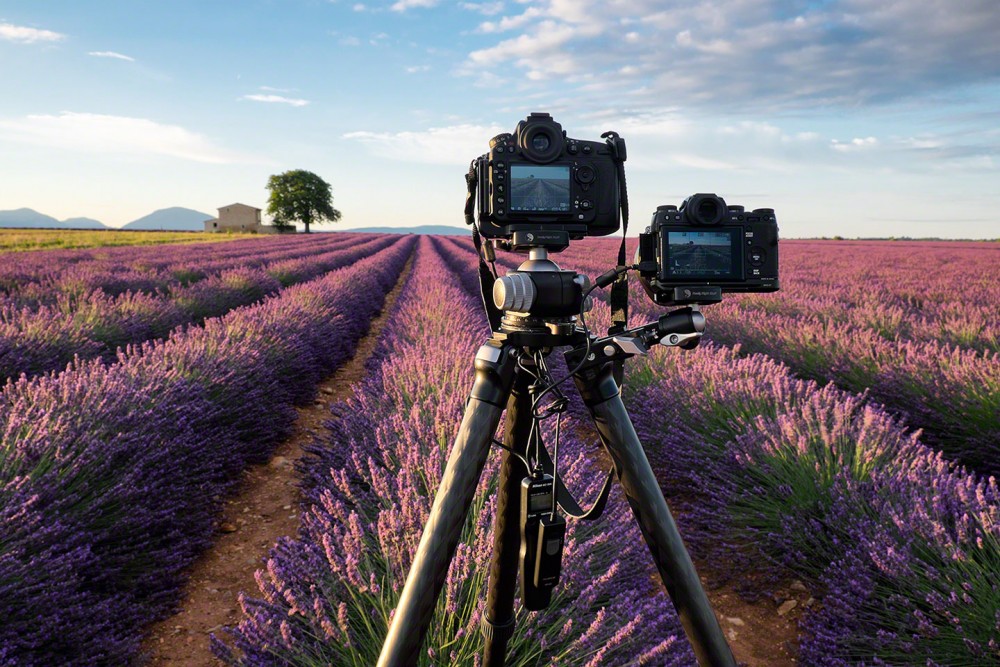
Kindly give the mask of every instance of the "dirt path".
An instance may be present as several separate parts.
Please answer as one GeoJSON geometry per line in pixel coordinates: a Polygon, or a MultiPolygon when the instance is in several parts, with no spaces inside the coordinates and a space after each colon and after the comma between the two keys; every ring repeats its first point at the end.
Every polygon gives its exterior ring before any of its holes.
{"type": "Polygon", "coordinates": [[[299,408],[292,435],[276,449],[269,463],[252,467],[247,470],[236,494],[225,503],[220,520],[215,544],[193,565],[178,613],[152,626],[143,645],[143,653],[149,657],[149,664],[191,667],[213,667],[223,664],[212,656],[209,646],[209,635],[239,620],[238,596],[241,591],[252,594],[258,589],[253,575],[279,537],[296,535],[299,524],[298,512],[300,497],[294,463],[303,453],[302,447],[323,429],[323,422],[330,418],[329,404],[349,398],[355,383],[363,377],[365,363],[372,353],[395,302],[412,267],[412,253],[397,283],[388,295],[381,312],[373,321],[368,334],[359,343],[351,360],[319,385],[317,398],[312,405],[299,408]]]}
{"type": "Polygon", "coordinates": [[[790,582],[780,588],[776,598],[765,597],[753,603],[746,601],[730,586],[726,585],[713,589],[713,576],[710,568],[704,563],[696,562],[699,575],[705,585],[707,594],[729,643],[738,662],[749,667],[789,667],[797,665],[798,643],[798,624],[803,610],[817,603],[800,581],[790,582]]]}

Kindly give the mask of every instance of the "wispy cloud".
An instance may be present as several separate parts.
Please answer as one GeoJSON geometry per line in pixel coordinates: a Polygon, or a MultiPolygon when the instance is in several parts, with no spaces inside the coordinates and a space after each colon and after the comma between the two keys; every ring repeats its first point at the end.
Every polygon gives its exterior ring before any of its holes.
{"type": "Polygon", "coordinates": [[[488,150],[488,139],[501,132],[510,130],[496,126],[487,126],[471,124],[461,124],[453,126],[431,128],[420,132],[380,132],[360,131],[344,134],[343,138],[361,142],[374,154],[384,158],[403,161],[443,165],[455,165],[467,167],[471,159],[488,150]]]}
{"type": "Polygon", "coordinates": [[[135,62],[135,58],[119,53],[111,51],[92,51],[87,54],[96,57],[118,59],[130,62],[135,62]]]}
{"type": "Polygon", "coordinates": [[[33,115],[10,119],[0,118],[0,140],[17,142],[97,154],[116,154],[138,156],[165,156],[204,163],[223,164],[242,162],[263,162],[256,158],[225,149],[205,136],[176,125],[164,124],[149,119],[64,111],[57,115],[33,115]]]}
{"type": "Polygon", "coordinates": [[[13,42],[29,44],[39,42],[56,42],[65,39],[65,35],[57,32],[23,26],[19,26],[8,23],[0,23],[0,39],[13,42]]]}
{"type": "Polygon", "coordinates": [[[431,69],[429,65],[419,65],[417,66],[409,66],[405,68],[405,71],[410,74],[418,73],[428,71],[431,69]]]}
{"type": "Polygon", "coordinates": [[[460,7],[467,10],[477,12],[484,15],[491,16],[500,13],[504,7],[504,2],[500,1],[496,1],[492,2],[480,2],[476,3],[470,2],[461,2],[460,7]]]}
{"type": "Polygon", "coordinates": [[[389,8],[393,11],[400,12],[404,12],[410,9],[417,8],[430,8],[436,6],[439,0],[398,0],[389,8]]]}
{"type": "Polygon", "coordinates": [[[302,107],[308,105],[310,101],[303,99],[286,97],[281,95],[269,94],[247,94],[238,99],[267,103],[273,103],[284,104],[296,107],[302,107]]]}

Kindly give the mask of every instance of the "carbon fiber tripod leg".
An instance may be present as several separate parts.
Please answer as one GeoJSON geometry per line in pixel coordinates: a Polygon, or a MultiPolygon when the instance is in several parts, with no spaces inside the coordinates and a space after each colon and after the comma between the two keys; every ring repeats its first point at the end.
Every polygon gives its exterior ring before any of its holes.
{"type": "Polygon", "coordinates": [[[475,358],[476,378],[465,413],[419,544],[378,661],[378,667],[412,667],[418,663],[418,656],[465,522],[468,511],[490,450],[490,445],[511,389],[514,373],[514,359],[510,348],[491,340],[479,350],[475,358]]]}
{"type": "MultiPolygon", "coordinates": [[[[485,640],[482,667],[501,667],[505,664],[506,647],[514,631],[514,602],[517,590],[520,549],[520,484],[529,472],[519,457],[509,451],[504,451],[502,455],[494,529],[494,544],[490,567],[486,608],[482,627],[485,640]]],[[[507,408],[505,421],[504,444],[519,455],[525,456],[532,422],[531,399],[528,388],[533,379],[525,372],[518,368],[507,408]]]]}
{"type": "Polygon", "coordinates": [[[626,497],[659,570],[661,577],[700,665],[715,667],[735,667],[736,663],[678,530],[623,403],[609,363],[576,376],[575,380],[591,413],[600,436],[612,459],[626,497]]]}

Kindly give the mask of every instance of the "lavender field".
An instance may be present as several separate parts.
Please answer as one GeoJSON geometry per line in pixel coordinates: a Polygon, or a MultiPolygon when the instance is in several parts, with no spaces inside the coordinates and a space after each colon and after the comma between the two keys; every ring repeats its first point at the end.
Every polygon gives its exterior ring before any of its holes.
{"type": "MultiPolygon", "coordinates": [[[[467,238],[332,234],[199,245],[0,254],[0,373],[5,379],[0,420],[0,666],[142,664],[140,645],[149,625],[177,607],[189,565],[211,546],[220,507],[247,465],[266,461],[318,384],[348,360],[395,286],[399,291],[350,398],[336,404],[297,467],[302,492],[300,528],[259,556],[258,589],[244,592],[237,624],[216,632],[211,642],[221,665],[371,665],[375,662],[469,393],[472,355],[490,333],[479,301],[475,254],[467,238]]],[[[781,293],[735,297],[707,308],[708,338],[697,350],[659,349],[626,365],[625,403],[695,559],[713,563],[713,583],[757,600],[796,578],[818,599],[800,620],[799,665],[984,665],[1000,663],[1000,493],[994,476],[1000,469],[1000,248],[997,244],[787,241],[782,244],[781,293]]],[[[597,524],[570,523],[562,580],[548,611],[520,613],[508,656],[511,665],[694,665],[694,657],[618,487],[597,524]]],[[[421,665],[477,665],[498,460],[491,457],[428,636],[421,665]]],[[[559,450],[567,485],[591,499],[601,486],[599,442],[579,410],[571,410],[559,450]]],[[[576,243],[556,260],[594,277],[615,263],[616,242],[594,239],[576,243]]],[[[633,284],[631,318],[638,325],[663,313],[633,284]]],[[[587,321],[599,333],[609,326],[609,310],[601,295],[587,321]]],[[[519,258],[507,254],[497,261],[501,270],[515,268],[519,258]]]]}

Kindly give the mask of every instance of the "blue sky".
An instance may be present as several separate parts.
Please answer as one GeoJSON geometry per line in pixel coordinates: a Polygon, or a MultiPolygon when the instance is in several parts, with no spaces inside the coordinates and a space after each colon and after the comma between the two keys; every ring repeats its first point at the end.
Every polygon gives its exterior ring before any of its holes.
{"type": "Polygon", "coordinates": [[[732,203],[776,209],[782,236],[882,236],[1000,238],[1000,13],[996,0],[715,0],[695,3],[658,0],[512,0],[456,2],[441,0],[259,0],[187,2],[26,0],[0,3],[0,208],[30,207],[59,218],[87,216],[118,226],[163,206],[183,206],[208,212],[237,201],[264,208],[268,175],[296,167],[314,171],[331,183],[344,226],[462,224],[465,170],[494,134],[510,130],[531,111],[550,111],[572,137],[596,140],[604,130],[617,130],[629,143],[627,170],[634,229],[645,225],[657,204],[676,203],[693,192],[716,192],[732,203]]]}

